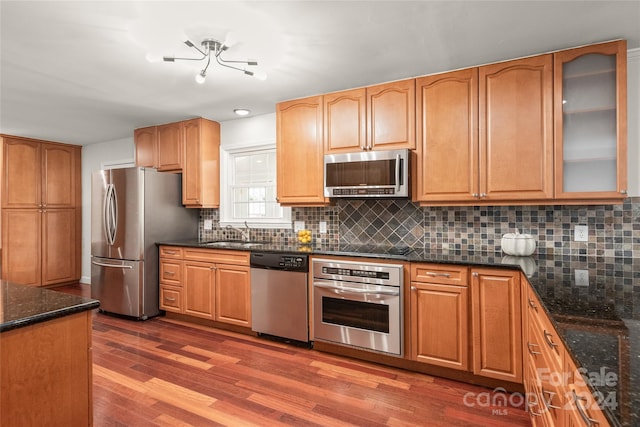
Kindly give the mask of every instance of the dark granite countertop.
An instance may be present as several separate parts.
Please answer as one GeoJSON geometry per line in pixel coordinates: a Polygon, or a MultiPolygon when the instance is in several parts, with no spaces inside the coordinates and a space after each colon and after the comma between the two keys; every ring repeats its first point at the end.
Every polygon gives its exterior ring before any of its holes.
{"type": "MultiPolygon", "coordinates": [[[[426,262],[521,269],[542,302],[576,364],[592,381],[591,385],[595,393],[603,397],[602,405],[612,425],[640,427],[640,259],[594,257],[548,253],[543,250],[529,257],[519,257],[507,256],[501,253],[446,251],[432,251],[428,249],[413,249],[408,252],[399,254],[390,252],[391,248],[367,245],[319,246],[308,246],[267,243],[259,246],[244,247],[240,244],[225,249],[247,250],[265,252],[304,253],[314,255],[354,256],[415,262],[426,262]],[[579,286],[576,281],[576,270],[588,273],[587,286],[579,286]]],[[[212,248],[196,240],[163,243],[182,246],[212,248]]]]}
{"type": "Polygon", "coordinates": [[[0,332],[5,332],[14,329],[66,316],[72,314],[93,309],[99,307],[99,301],[43,288],[19,285],[0,280],[0,332]]]}

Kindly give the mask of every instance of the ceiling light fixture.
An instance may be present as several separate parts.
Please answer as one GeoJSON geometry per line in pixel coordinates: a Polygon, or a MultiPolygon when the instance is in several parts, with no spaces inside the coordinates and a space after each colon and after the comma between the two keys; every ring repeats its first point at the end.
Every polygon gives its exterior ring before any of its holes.
{"type": "Polygon", "coordinates": [[[238,108],[240,109],[235,109],[233,110],[236,115],[241,116],[245,116],[249,114],[250,114],[250,110],[246,109],[238,108]]]}
{"type": "Polygon", "coordinates": [[[239,61],[235,60],[226,60],[221,57],[222,52],[226,51],[230,46],[217,40],[208,38],[210,39],[204,39],[201,43],[203,49],[200,49],[189,40],[183,41],[187,46],[196,49],[202,56],[199,58],[190,58],[170,56],[164,56],[163,59],[166,62],[174,62],[177,60],[187,60],[200,61],[206,59],[206,65],[195,77],[196,82],[201,83],[205,82],[207,70],[210,64],[212,55],[219,65],[244,72],[244,74],[264,80],[263,75],[240,67],[228,64],[245,64],[249,66],[258,66],[257,61],[253,60],[239,61]]]}

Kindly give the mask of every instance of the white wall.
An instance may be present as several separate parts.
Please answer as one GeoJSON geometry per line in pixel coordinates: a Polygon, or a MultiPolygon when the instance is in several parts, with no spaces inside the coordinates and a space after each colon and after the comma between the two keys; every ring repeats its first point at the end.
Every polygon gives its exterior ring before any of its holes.
{"type": "Polygon", "coordinates": [[[134,162],[135,150],[133,141],[133,137],[101,143],[87,145],[83,147],[82,156],[82,256],[81,283],[90,283],[90,276],[91,266],[90,262],[91,242],[91,176],[94,171],[101,170],[105,163],[121,163],[134,162]]]}
{"type": "Polygon", "coordinates": [[[261,145],[271,143],[275,144],[276,134],[276,118],[275,113],[272,113],[243,119],[221,122],[221,147],[228,148],[235,146],[242,146],[261,145]]]}

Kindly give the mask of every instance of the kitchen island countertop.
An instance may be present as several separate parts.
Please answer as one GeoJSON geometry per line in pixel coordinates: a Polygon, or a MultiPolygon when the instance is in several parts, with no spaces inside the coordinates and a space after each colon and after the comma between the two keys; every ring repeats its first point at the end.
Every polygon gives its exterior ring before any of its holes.
{"type": "Polygon", "coordinates": [[[4,281],[0,281],[0,332],[3,332],[58,318],[99,307],[99,301],[44,288],[19,285],[4,281]]]}

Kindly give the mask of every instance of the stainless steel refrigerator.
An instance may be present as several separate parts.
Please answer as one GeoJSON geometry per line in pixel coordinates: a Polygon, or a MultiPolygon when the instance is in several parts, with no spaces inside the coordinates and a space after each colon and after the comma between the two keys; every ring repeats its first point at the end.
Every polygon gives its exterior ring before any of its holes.
{"type": "Polygon", "coordinates": [[[91,297],[100,301],[100,309],[105,312],[128,316],[143,320],[159,314],[158,250],[156,242],[197,238],[199,210],[182,207],[181,175],[161,172],[152,169],[136,167],[98,171],[92,174],[91,228],[91,297]]]}

